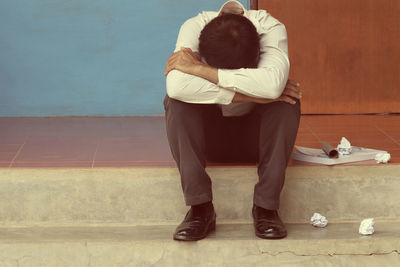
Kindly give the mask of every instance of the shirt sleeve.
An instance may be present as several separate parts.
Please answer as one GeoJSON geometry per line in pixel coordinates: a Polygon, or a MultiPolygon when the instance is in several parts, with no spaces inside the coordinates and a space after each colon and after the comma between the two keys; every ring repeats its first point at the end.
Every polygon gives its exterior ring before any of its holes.
{"type": "MultiPolygon", "coordinates": [[[[166,83],[167,93],[169,97],[185,102],[190,103],[215,104],[222,104],[226,105],[231,103],[234,96],[235,92],[230,89],[221,87],[205,79],[176,70],[171,70],[167,76],[166,83]]],[[[178,51],[183,47],[189,48],[194,52],[198,52],[198,46],[199,42],[198,39],[202,30],[207,22],[209,17],[206,12],[205,14],[201,14],[188,20],[181,26],[174,52],[178,51]]]]}
{"type": "Polygon", "coordinates": [[[218,72],[219,86],[231,89],[244,94],[255,97],[273,99],[278,98],[282,93],[288,79],[290,65],[288,55],[288,46],[286,29],[284,25],[263,10],[259,10],[252,13],[249,18],[255,25],[260,35],[260,51],[261,53],[258,68],[254,69],[247,69],[245,68],[233,70],[221,69],[218,72]]]}
{"type": "MultiPolygon", "coordinates": [[[[219,81],[217,85],[210,82],[202,78],[175,70],[170,72],[167,77],[167,94],[171,97],[184,102],[193,103],[205,103],[230,104],[236,92],[251,96],[260,98],[275,99],[281,95],[288,79],[290,65],[288,55],[288,46],[286,29],[284,25],[263,10],[256,11],[247,11],[249,15],[247,17],[252,21],[260,35],[260,60],[257,68],[245,68],[232,70],[224,69],[218,69],[218,77],[219,81]]],[[[199,36],[206,23],[217,15],[203,12],[197,16],[188,20],[181,26],[174,52],[178,51],[183,47],[191,48],[193,52],[198,52],[199,36]]]]}
{"type": "Polygon", "coordinates": [[[200,14],[195,17],[191,18],[184,22],[184,23],[180,28],[175,48],[174,52],[180,51],[182,47],[186,47],[191,49],[194,52],[198,52],[199,41],[198,40],[201,32],[205,25],[201,16],[201,14],[200,14]]]}
{"type": "Polygon", "coordinates": [[[235,93],[234,91],[220,87],[215,84],[210,82],[207,80],[193,75],[187,74],[177,70],[171,70],[167,76],[166,86],[167,88],[167,93],[169,97],[185,102],[189,103],[208,104],[221,104],[226,105],[231,103],[235,93]]]}

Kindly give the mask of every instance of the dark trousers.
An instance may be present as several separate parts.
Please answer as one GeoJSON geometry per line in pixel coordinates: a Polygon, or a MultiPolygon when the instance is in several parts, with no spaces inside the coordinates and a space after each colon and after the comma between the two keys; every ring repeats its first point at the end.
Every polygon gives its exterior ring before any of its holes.
{"type": "Polygon", "coordinates": [[[214,104],[192,104],[179,101],[165,96],[164,105],[166,113],[166,126],[168,139],[173,157],[177,164],[181,177],[181,183],[186,205],[198,205],[212,200],[212,193],[211,180],[205,169],[206,161],[229,162],[257,162],[259,180],[254,189],[254,204],[261,207],[274,210],[279,208],[280,193],[284,184],[286,168],[295,142],[300,119],[300,105],[299,101],[294,105],[283,102],[275,102],[267,104],[259,104],[249,113],[243,116],[229,117],[223,117],[220,108],[214,104]]]}

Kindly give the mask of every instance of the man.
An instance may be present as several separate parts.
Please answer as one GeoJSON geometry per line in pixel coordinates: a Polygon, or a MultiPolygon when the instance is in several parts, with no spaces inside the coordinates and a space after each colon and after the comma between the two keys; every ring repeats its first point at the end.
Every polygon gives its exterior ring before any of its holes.
{"type": "Polygon", "coordinates": [[[167,95],[164,101],[166,113],[167,134],[172,154],[177,164],[181,177],[181,182],[186,204],[191,207],[182,223],[178,226],[173,239],[187,241],[199,240],[215,229],[216,216],[212,202],[211,180],[205,170],[206,160],[229,161],[258,161],[259,182],[255,185],[252,211],[256,236],[261,238],[274,239],[286,237],[287,232],[278,214],[279,198],[284,182],[286,169],[296,137],[300,118],[300,102],[301,94],[296,83],[288,80],[289,64],[285,26],[264,11],[246,10],[238,1],[227,1],[218,12],[204,12],[186,21],[180,29],[175,51],[168,60],[165,70],[167,77],[167,95]]]}

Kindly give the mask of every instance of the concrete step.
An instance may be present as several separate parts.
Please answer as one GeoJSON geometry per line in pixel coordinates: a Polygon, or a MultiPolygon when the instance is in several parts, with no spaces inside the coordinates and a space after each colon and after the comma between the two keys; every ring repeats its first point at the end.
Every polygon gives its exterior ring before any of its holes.
{"type": "Polygon", "coordinates": [[[358,224],[348,223],[330,224],[324,229],[315,228],[308,224],[287,224],[288,237],[281,240],[266,240],[255,237],[252,224],[217,224],[216,232],[212,233],[205,239],[195,242],[182,242],[171,240],[175,225],[134,226],[128,227],[28,227],[0,228],[0,266],[27,266],[31,267],[40,266],[161,266],[314,266],[400,266],[400,226],[399,221],[392,222],[376,221],[376,233],[371,236],[359,236],[358,231],[358,224]]]}
{"type": "MultiPolygon", "coordinates": [[[[34,169],[22,168],[0,169],[0,226],[30,226],[35,225],[46,226],[79,225],[131,225],[176,223],[181,221],[187,210],[184,204],[177,168],[149,168],[95,168],[91,169],[57,168],[48,169],[44,168],[34,169]]],[[[286,223],[307,223],[314,212],[318,212],[326,216],[330,222],[359,222],[362,218],[373,217],[379,219],[393,219],[400,218],[400,210],[397,205],[400,201],[400,165],[379,166],[336,166],[332,167],[302,166],[288,168],[286,182],[281,198],[281,207],[280,214],[286,223]]],[[[213,180],[214,202],[219,221],[226,223],[251,223],[251,212],[253,189],[257,176],[255,167],[211,167],[208,171],[213,180]]]]}

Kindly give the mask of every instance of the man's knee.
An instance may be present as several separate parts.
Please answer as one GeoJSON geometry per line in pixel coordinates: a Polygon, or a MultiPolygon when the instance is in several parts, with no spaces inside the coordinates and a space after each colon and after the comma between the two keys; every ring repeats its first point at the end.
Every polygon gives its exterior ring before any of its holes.
{"type": "Polygon", "coordinates": [[[282,112],[284,117],[285,116],[289,117],[292,119],[296,119],[294,120],[298,121],[300,120],[301,112],[301,105],[300,100],[296,99],[296,103],[294,104],[283,103],[285,104],[282,112]]]}
{"type": "Polygon", "coordinates": [[[186,103],[166,96],[164,103],[167,125],[170,131],[172,127],[177,127],[178,125],[182,126],[186,126],[198,123],[201,119],[195,106],[195,104],[186,103]]]}
{"type": "Polygon", "coordinates": [[[262,105],[261,110],[261,118],[264,119],[270,118],[272,117],[280,120],[281,121],[299,122],[301,113],[301,107],[300,100],[296,99],[296,104],[291,104],[284,102],[280,101],[265,105],[262,105]]]}
{"type": "Polygon", "coordinates": [[[164,106],[166,114],[167,119],[173,117],[180,121],[187,121],[191,123],[193,122],[198,123],[203,121],[207,118],[211,118],[217,116],[219,111],[217,105],[213,104],[202,104],[188,103],[177,100],[166,96],[164,102],[164,106]]]}
{"type": "Polygon", "coordinates": [[[175,113],[183,113],[185,110],[190,109],[191,104],[186,103],[169,97],[167,94],[164,100],[164,108],[167,114],[172,112],[175,113]]]}
{"type": "Polygon", "coordinates": [[[191,135],[198,135],[203,132],[204,126],[204,122],[206,121],[207,107],[210,105],[193,104],[184,102],[174,99],[170,98],[167,96],[164,102],[166,114],[167,133],[173,135],[179,133],[185,133],[191,135]]]}

